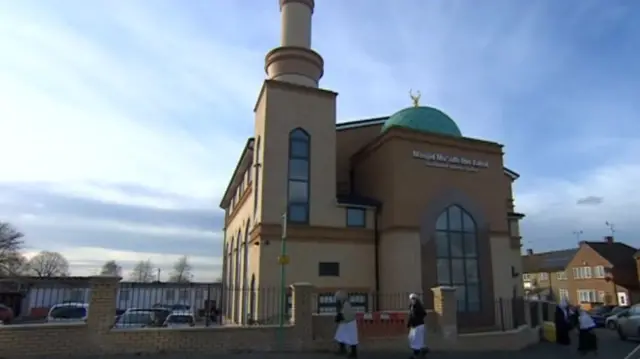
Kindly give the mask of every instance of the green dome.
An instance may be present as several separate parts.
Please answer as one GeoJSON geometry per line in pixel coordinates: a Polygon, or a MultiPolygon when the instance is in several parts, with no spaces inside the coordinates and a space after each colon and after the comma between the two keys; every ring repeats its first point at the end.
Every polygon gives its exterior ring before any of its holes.
{"type": "Polygon", "coordinates": [[[439,110],[431,107],[419,106],[421,107],[412,107],[406,108],[394,114],[385,121],[382,130],[383,133],[392,127],[401,127],[421,132],[432,133],[457,137],[462,137],[461,131],[453,120],[448,116],[439,110]]]}

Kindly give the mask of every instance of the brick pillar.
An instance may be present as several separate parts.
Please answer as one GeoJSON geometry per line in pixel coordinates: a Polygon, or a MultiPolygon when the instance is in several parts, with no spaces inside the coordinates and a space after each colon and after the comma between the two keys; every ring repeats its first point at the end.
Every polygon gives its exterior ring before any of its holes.
{"type": "Polygon", "coordinates": [[[457,322],[457,303],[455,295],[455,287],[438,286],[440,287],[431,288],[434,296],[434,311],[437,315],[438,319],[438,323],[444,340],[451,341],[456,341],[458,333],[457,322]]]}
{"type": "Polygon", "coordinates": [[[313,314],[312,299],[315,292],[315,287],[309,283],[295,283],[291,285],[292,293],[292,317],[291,321],[294,326],[295,339],[304,347],[312,344],[313,338],[313,314]]]}
{"type": "Polygon", "coordinates": [[[90,292],[89,311],[87,321],[87,325],[90,332],[102,334],[108,332],[114,323],[115,318],[117,293],[119,287],[120,277],[119,276],[98,276],[90,277],[90,292]]]}

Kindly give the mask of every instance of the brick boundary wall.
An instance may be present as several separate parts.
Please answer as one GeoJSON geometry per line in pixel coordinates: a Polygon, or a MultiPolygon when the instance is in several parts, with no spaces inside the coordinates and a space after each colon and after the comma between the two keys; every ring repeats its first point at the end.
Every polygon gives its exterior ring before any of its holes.
{"type": "MultiPolygon", "coordinates": [[[[335,326],[332,316],[314,315],[312,308],[315,287],[308,283],[292,284],[292,320],[282,330],[277,326],[229,326],[173,329],[165,328],[123,329],[112,329],[116,307],[116,298],[120,277],[97,276],[90,278],[91,293],[87,323],[5,325],[0,327],[0,357],[7,359],[30,357],[82,356],[122,354],[195,353],[215,354],[241,352],[296,351],[311,351],[326,350],[334,346],[333,337],[335,326]]],[[[428,315],[429,327],[425,334],[430,347],[436,350],[492,350],[504,348],[505,335],[513,338],[507,340],[512,344],[508,350],[516,350],[530,344],[532,334],[520,330],[500,333],[474,334],[473,338],[464,334],[458,335],[457,330],[455,288],[434,288],[435,309],[428,315]]],[[[407,333],[402,331],[401,318],[407,313],[387,314],[362,315],[359,321],[362,327],[361,346],[378,350],[407,350],[407,333]]]]}

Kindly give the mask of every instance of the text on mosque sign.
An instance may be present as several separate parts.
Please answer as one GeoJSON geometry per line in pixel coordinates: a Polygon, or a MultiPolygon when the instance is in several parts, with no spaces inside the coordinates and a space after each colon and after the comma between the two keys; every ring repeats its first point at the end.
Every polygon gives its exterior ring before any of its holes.
{"type": "Polygon", "coordinates": [[[476,172],[480,169],[489,167],[488,161],[479,160],[466,158],[461,156],[453,156],[440,153],[430,152],[422,152],[414,149],[413,154],[413,158],[425,160],[427,166],[445,168],[472,172],[476,172]]]}

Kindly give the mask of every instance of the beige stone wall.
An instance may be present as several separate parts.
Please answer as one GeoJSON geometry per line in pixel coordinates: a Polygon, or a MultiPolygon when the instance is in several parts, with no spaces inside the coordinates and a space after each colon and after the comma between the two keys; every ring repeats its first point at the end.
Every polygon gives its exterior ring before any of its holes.
{"type": "MultiPolygon", "coordinates": [[[[89,316],[86,323],[74,324],[41,324],[0,326],[0,355],[5,359],[32,357],[79,356],[122,354],[198,353],[211,354],[230,353],[242,351],[310,351],[326,349],[333,345],[332,338],[335,327],[332,316],[312,315],[314,286],[307,283],[297,283],[291,287],[293,298],[292,320],[279,332],[278,326],[243,326],[177,329],[111,329],[114,317],[116,293],[119,278],[110,277],[93,277],[89,316]]],[[[434,350],[471,350],[520,349],[537,341],[537,332],[524,327],[512,331],[469,335],[456,333],[455,289],[435,288],[433,293],[436,300],[435,310],[428,315],[427,341],[434,350]]],[[[406,327],[403,319],[392,321],[366,320],[359,322],[361,334],[361,346],[369,350],[406,350],[406,327]]]]}

